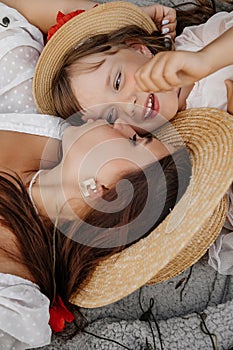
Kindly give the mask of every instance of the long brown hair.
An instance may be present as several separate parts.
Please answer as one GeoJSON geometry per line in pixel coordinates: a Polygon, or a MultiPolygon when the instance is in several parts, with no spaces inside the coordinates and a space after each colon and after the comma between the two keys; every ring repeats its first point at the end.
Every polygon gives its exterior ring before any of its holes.
{"type": "MultiPolygon", "coordinates": [[[[20,262],[30,271],[32,276],[34,277],[42,292],[44,294],[51,300],[53,299],[55,293],[54,288],[52,262],[53,262],[52,249],[52,242],[46,228],[40,218],[36,213],[28,195],[25,187],[20,179],[17,175],[12,175],[5,172],[1,172],[0,177],[0,209],[1,225],[5,226],[17,237],[16,244],[20,254],[14,254],[9,251],[7,252],[10,258],[20,262]]],[[[0,249],[5,250],[1,243],[0,245],[0,249]]]]}
{"type": "MultiPolygon", "coordinates": [[[[173,50],[174,46],[171,41],[164,41],[164,37],[157,31],[150,34],[139,27],[132,25],[109,33],[94,36],[85,41],[75,49],[72,47],[63,60],[62,67],[57,73],[52,83],[52,93],[55,111],[57,115],[63,118],[67,118],[83,109],[79,102],[76,98],[72,90],[70,81],[72,74],[72,68],[75,66],[76,71],[81,73],[88,69],[91,70],[95,69],[102,64],[104,60],[98,63],[82,66],[79,61],[82,58],[93,54],[105,52],[110,55],[117,51],[121,47],[126,47],[135,43],[141,43],[147,46],[154,55],[161,51],[173,50]]],[[[177,5],[170,1],[172,5],[177,10],[177,34],[181,34],[182,30],[187,26],[200,24],[206,22],[206,20],[216,13],[216,6],[214,0],[197,0],[194,2],[187,2],[177,5]]],[[[225,0],[226,4],[231,1],[225,0]]]]}
{"type": "MultiPolygon", "coordinates": [[[[61,226],[57,239],[56,276],[57,289],[69,308],[74,309],[77,307],[68,303],[70,296],[73,296],[85,279],[92,274],[95,268],[100,262],[136,242],[141,238],[146,236],[163,221],[183,195],[189,183],[191,174],[191,163],[186,149],[183,148],[170,155],[148,166],[142,170],[133,172],[125,175],[124,179],[130,182],[133,188],[133,196],[129,203],[126,203],[131,191],[130,186],[126,186],[121,193],[119,207],[123,204],[124,209],[110,213],[105,211],[107,205],[116,199],[116,189],[112,189],[106,192],[104,196],[105,203],[98,208],[89,210],[85,220],[80,221],[66,222],[61,226]],[[146,214],[143,219],[139,216],[146,206],[146,214]],[[149,194],[152,202],[148,201],[149,194]],[[82,241],[84,244],[78,243],[82,241]]],[[[79,322],[82,320],[80,312],[79,322]]]]}
{"type": "MultiPolygon", "coordinates": [[[[90,276],[99,262],[140,239],[142,237],[134,234],[136,229],[141,230],[141,235],[145,236],[163,220],[184,193],[188,185],[191,173],[191,167],[187,151],[183,148],[159,161],[152,164],[142,171],[137,171],[124,176],[133,185],[133,196],[129,203],[121,210],[106,214],[104,207],[96,209],[87,209],[87,215],[84,221],[77,220],[64,223],[55,230],[52,224],[42,220],[36,213],[25,188],[20,179],[16,176],[4,174],[0,175],[0,215],[2,219],[2,223],[12,231],[16,238],[20,257],[14,257],[26,266],[43,293],[49,298],[52,304],[55,295],[59,294],[67,307],[72,311],[76,310],[76,330],[82,330],[86,324],[86,319],[75,305],[70,304],[69,300],[87,276],[90,276]],[[147,202],[150,193],[154,205],[150,205],[144,222],[137,219],[147,202]],[[115,234],[111,236],[109,229],[115,228],[115,234]],[[80,242],[81,237],[87,238],[84,243],[80,242]]],[[[116,199],[116,188],[106,192],[104,198],[105,202],[110,203],[116,199]]],[[[119,199],[124,204],[129,195],[128,191],[123,191],[123,197],[119,199]]]]}

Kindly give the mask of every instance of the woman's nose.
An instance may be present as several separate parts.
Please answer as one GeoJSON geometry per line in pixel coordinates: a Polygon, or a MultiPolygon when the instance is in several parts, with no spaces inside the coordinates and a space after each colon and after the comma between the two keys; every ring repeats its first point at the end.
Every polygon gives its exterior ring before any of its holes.
{"type": "Polygon", "coordinates": [[[120,118],[118,118],[115,122],[113,126],[113,128],[119,132],[126,138],[132,138],[135,134],[136,133],[134,129],[128,124],[125,121],[120,118]]]}

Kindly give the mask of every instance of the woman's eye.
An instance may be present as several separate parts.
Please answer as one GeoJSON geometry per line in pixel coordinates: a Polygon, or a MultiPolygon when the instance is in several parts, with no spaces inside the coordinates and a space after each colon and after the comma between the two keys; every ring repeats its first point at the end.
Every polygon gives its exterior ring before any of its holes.
{"type": "Polygon", "coordinates": [[[115,83],[115,89],[118,91],[120,87],[121,81],[121,72],[117,75],[115,83]]]}
{"type": "Polygon", "coordinates": [[[136,133],[131,137],[129,139],[135,147],[137,144],[137,134],[136,133]]]}
{"type": "Polygon", "coordinates": [[[106,119],[108,123],[113,125],[117,119],[117,112],[115,108],[112,108],[108,114],[106,119]]]}

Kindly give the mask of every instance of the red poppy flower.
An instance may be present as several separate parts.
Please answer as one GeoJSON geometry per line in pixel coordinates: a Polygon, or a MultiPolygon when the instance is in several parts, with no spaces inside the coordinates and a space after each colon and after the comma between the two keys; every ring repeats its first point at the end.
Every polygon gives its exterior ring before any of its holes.
{"type": "Polygon", "coordinates": [[[74,315],[67,309],[62,300],[60,296],[58,295],[55,300],[53,305],[50,309],[50,319],[49,323],[51,327],[54,332],[61,332],[65,327],[65,322],[71,323],[74,319],[74,315]]]}
{"type": "MultiPolygon", "coordinates": [[[[78,10],[71,12],[67,14],[64,14],[60,11],[58,12],[56,20],[58,22],[50,28],[48,32],[47,39],[48,42],[50,39],[59,28],[61,27],[72,18],[78,15],[83,12],[85,12],[85,10],[78,10]]],[[[94,7],[98,6],[98,4],[97,3],[94,7]]]]}
{"type": "Polygon", "coordinates": [[[56,31],[72,18],[78,15],[83,12],[85,12],[85,10],[76,10],[78,11],[74,11],[66,15],[59,11],[56,19],[57,23],[50,28],[48,32],[47,41],[53,36],[56,31]]]}

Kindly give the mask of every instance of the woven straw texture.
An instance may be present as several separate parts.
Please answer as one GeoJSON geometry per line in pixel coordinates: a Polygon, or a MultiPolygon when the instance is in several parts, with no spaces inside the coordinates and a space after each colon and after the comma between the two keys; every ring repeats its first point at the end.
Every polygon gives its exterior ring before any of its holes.
{"type": "Polygon", "coordinates": [[[57,72],[61,69],[64,61],[64,57],[71,48],[75,48],[86,39],[94,35],[106,33],[132,24],[140,26],[149,32],[153,32],[156,28],[154,23],[140,8],[133,4],[121,2],[114,2],[100,5],[71,19],[58,30],[52,37],[46,45],[42,52],[38,61],[33,82],[33,90],[36,103],[41,113],[56,115],[53,105],[53,100],[51,92],[51,85],[57,72]]]}
{"type": "Polygon", "coordinates": [[[204,108],[188,110],[179,113],[173,122],[167,125],[158,132],[157,136],[164,141],[176,145],[182,144],[180,137],[181,136],[190,153],[192,161],[192,176],[186,192],[169,216],[150,235],[101,263],[96,269],[92,276],[82,284],[76,294],[72,297],[71,302],[84,307],[90,308],[102,306],[111,303],[124,297],[151,280],[155,283],[171,278],[196,262],[214,241],[220,232],[226,216],[226,204],[223,198],[233,179],[233,119],[228,113],[215,109],[204,108]]]}

